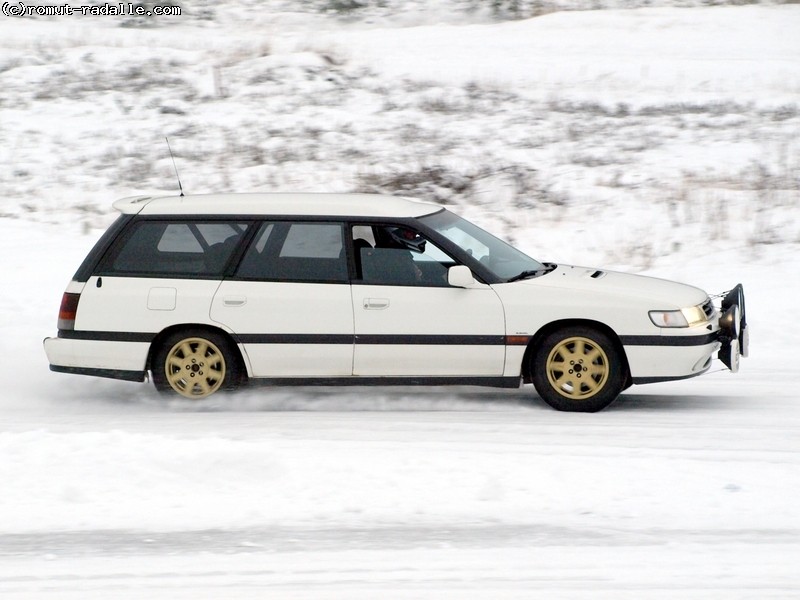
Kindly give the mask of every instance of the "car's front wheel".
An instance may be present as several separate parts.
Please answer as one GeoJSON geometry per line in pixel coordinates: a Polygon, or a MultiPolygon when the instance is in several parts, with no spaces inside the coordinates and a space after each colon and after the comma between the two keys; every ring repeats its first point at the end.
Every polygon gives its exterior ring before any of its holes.
{"type": "Polygon", "coordinates": [[[232,390],[238,386],[242,378],[242,371],[232,349],[226,338],[216,333],[199,330],[186,330],[167,336],[159,345],[155,352],[152,363],[153,380],[156,388],[161,392],[176,393],[190,399],[204,399],[220,389],[232,390]]]}
{"type": "Polygon", "coordinates": [[[538,346],[532,357],[531,374],[535,388],[544,401],[556,410],[581,412],[597,412],[613,402],[624,388],[627,380],[625,364],[621,353],[608,335],[598,330],[583,326],[572,326],[555,331],[546,336],[538,346]]]}

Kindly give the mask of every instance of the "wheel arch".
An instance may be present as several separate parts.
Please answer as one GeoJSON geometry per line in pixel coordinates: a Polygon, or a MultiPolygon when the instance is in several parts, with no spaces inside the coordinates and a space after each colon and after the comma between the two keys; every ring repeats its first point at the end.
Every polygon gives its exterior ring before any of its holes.
{"type": "Polygon", "coordinates": [[[151,342],[148,352],[145,368],[152,371],[152,365],[153,357],[162,343],[170,336],[176,333],[184,330],[189,331],[203,331],[222,336],[228,343],[231,350],[234,354],[234,358],[237,362],[243,373],[249,373],[249,364],[232,335],[224,329],[205,323],[184,323],[169,326],[158,333],[151,342]]]}
{"type": "Polygon", "coordinates": [[[532,358],[542,341],[549,335],[558,330],[574,326],[583,326],[598,330],[608,336],[612,341],[623,360],[626,380],[625,387],[627,387],[632,383],[627,355],[618,335],[611,327],[601,322],[589,319],[564,319],[551,322],[544,325],[530,339],[523,356],[521,368],[524,383],[529,383],[533,381],[531,370],[531,364],[532,358]]]}

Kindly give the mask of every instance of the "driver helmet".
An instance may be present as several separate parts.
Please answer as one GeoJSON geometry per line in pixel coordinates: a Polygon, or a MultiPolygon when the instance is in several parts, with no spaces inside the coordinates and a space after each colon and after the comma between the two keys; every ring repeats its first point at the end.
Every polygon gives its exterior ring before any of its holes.
{"type": "Polygon", "coordinates": [[[411,251],[421,253],[425,251],[426,241],[422,236],[412,230],[401,227],[395,227],[387,229],[392,240],[400,247],[405,248],[411,251]]]}

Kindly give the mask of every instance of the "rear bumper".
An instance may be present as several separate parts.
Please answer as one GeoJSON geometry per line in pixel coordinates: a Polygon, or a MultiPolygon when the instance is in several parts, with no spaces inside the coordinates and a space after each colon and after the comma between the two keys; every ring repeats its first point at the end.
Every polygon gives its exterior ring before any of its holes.
{"type": "Polygon", "coordinates": [[[130,381],[142,382],[146,379],[144,371],[132,371],[108,369],[102,369],[75,367],[69,367],[53,365],[51,363],[50,370],[54,372],[83,375],[130,381]]]}
{"type": "Polygon", "coordinates": [[[135,381],[145,381],[145,367],[150,344],[141,342],[111,342],[95,340],[86,340],[55,337],[44,338],[43,345],[52,371],[135,381]]]}

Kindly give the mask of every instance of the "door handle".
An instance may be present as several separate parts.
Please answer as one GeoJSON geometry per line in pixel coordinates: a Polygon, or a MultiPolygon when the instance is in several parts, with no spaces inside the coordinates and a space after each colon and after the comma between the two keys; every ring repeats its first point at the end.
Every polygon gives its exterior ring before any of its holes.
{"type": "Polygon", "coordinates": [[[242,306],[246,304],[246,297],[242,296],[227,296],[223,298],[223,305],[229,307],[237,307],[242,306]]]}
{"type": "Polygon", "coordinates": [[[364,298],[363,303],[363,308],[369,310],[380,310],[388,308],[390,304],[389,298],[364,298]]]}

